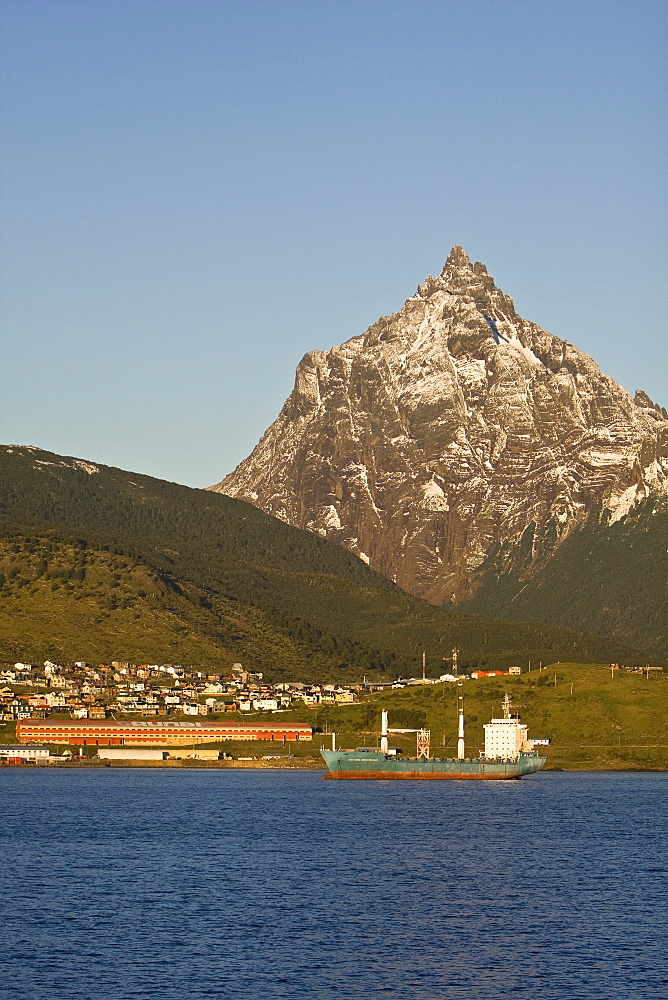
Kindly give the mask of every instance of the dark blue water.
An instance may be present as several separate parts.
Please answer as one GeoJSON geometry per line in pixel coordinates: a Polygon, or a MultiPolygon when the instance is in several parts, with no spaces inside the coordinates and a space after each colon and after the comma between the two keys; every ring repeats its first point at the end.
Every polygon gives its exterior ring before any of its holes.
{"type": "Polygon", "coordinates": [[[666,883],[666,801],[668,774],[541,774],[509,783],[323,782],[316,772],[121,770],[74,771],[8,768],[0,771],[0,846],[3,948],[0,993],[9,1000],[198,1000],[205,998],[449,1000],[496,1000],[509,994],[521,1000],[630,1000],[668,997],[666,883]]]}

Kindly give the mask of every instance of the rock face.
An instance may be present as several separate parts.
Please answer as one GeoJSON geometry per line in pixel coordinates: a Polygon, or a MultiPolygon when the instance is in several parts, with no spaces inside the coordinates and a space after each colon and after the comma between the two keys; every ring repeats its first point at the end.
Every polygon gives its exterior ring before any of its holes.
{"type": "Polygon", "coordinates": [[[252,454],[212,490],[245,500],[292,524],[318,533],[351,550],[404,589],[436,603],[470,599],[481,578],[478,569],[490,553],[511,552],[520,544],[526,549],[524,566],[538,565],[600,503],[619,516],[650,494],[668,492],[668,414],[639,391],[634,400],[585,354],[516,314],[512,299],[499,290],[483,264],[471,262],[461,247],[455,246],[438,278],[428,277],[397,314],[379,319],[367,332],[327,352],[309,352],[298,365],[293,393],[252,454]]]}

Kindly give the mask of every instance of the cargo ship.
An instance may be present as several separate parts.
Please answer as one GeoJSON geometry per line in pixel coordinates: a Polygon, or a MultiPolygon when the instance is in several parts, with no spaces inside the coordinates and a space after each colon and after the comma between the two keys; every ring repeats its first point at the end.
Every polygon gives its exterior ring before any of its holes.
{"type": "Polygon", "coordinates": [[[332,750],[320,750],[329,772],[324,778],[341,780],[352,779],[381,780],[393,779],[458,780],[504,780],[517,779],[540,770],[546,762],[546,758],[535,751],[533,746],[550,744],[548,739],[528,740],[527,726],[522,724],[519,716],[511,715],[511,697],[506,694],[503,703],[503,716],[485,724],[485,748],[477,759],[465,757],[463,698],[459,694],[457,758],[434,758],[430,756],[430,731],[424,730],[388,729],[388,712],[381,712],[381,738],[379,747],[360,747],[350,750],[336,749],[336,736],[332,733],[332,750]],[[393,733],[417,733],[417,757],[404,757],[399,749],[389,746],[388,734],[393,733]]]}

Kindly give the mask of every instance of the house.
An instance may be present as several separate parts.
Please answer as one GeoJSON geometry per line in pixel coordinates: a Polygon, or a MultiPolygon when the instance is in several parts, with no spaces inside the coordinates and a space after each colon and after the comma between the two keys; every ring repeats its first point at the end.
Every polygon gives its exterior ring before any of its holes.
{"type": "Polygon", "coordinates": [[[18,719],[26,719],[30,718],[32,713],[30,707],[22,700],[14,696],[5,706],[5,714],[8,714],[11,718],[18,719]]]}
{"type": "Polygon", "coordinates": [[[335,696],[337,704],[352,704],[358,700],[358,695],[350,689],[343,689],[336,692],[335,696]]]}
{"type": "Polygon", "coordinates": [[[28,705],[32,708],[37,709],[46,709],[50,707],[50,706],[45,696],[41,695],[33,695],[35,696],[30,696],[27,700],[28,705]]]}
{"type": "Polygon", "coordinates": [[[222,700],[217,699],[212,697],[210,697],[205,700],[205,703],[208,707],[210,711],[215,713],[220,712],[226,711],[226,703],[222,700]]]}
{"type": "Polygon", "coordinates": [[[222,694],[224,691],[223,685],[218,681],[209,681],[202,687],[202,693],[210,695],[222,694]]]}
{"type": "Polygon", "coordinates": [[[43,696],[50,708],[59,707],[64,707],[67,702],[63,693],[49,692],[43,696]]]}

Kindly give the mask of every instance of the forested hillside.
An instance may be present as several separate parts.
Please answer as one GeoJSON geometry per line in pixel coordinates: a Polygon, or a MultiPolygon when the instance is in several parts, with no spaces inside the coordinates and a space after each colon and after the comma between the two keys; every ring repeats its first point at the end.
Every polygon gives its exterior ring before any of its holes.
{"type": "MultiPolygon", "coordinates": [[[[527,578],[526,572],[529,561],[520,544],[512,558],[498,551],[481,569],[483,584],[472,600],[460,606],[461,610],[485,615],[493,613],[518,622],[527,619],[592,631],[647,650],[664,660],[668,657],[668,503],[659,499],[649,499],[640,503],[619,521],[610,523],[609,511],[598,509],[554,551],[537,572],[527,578]]],[[[531,550],[531,538],[527,537],[526,549],[531,550]]]]}
{"type": "Polygon", "coordinates": [[[605,639],[547,626],[509,623],[440,609],[408,595],[345,550],[281,522],[242,501],[26,447],[0,448],[0,520],[4,542],[0,555],[2,610],[0,617],[0,658],[122,659],[225,665],[239,660],[276,678],[416,674],[424,648],[432,674],[449,668],[443,659],[456,644],[462,665],[507,664],[525,659],[644,662],[647,654],[605,639]]]}

